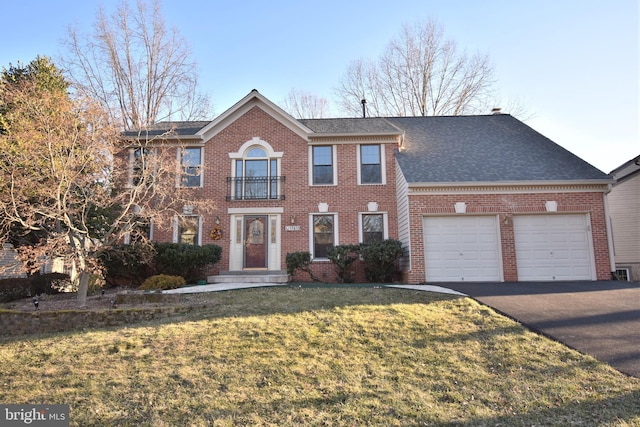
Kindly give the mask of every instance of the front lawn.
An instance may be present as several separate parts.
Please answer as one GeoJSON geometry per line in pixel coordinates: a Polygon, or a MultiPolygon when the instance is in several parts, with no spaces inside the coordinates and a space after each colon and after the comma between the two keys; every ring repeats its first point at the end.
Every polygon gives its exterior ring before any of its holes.
{"type": "Polygon", "coordinates": [[[184,317],[114,329],[3,339],[0,343],[0,403],[63,403],[71,405],[71,426],[212,426],[363,425],[398,426],[419,425],[554,426],[639,425],[640,380],[629,377],[604,364],[536,334],[470,299],[417,291],[383,288],[306,288],[286,287],[242,290],[209,294],[208,307],[184,317]]]}

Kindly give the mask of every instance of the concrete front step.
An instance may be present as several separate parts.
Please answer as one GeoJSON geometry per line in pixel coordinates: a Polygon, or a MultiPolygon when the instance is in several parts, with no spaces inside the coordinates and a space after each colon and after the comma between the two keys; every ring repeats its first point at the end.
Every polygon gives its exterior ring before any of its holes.
{"type": "Polygon", "coordinates": [[[224,271],[217,275],[207,277],[207,282],[211,284],[224,283],[285,283],[289,281],[289,275],[284,271],[258,271],[260,272],[252,271],[246,271],[230,272],[224,271]]]}

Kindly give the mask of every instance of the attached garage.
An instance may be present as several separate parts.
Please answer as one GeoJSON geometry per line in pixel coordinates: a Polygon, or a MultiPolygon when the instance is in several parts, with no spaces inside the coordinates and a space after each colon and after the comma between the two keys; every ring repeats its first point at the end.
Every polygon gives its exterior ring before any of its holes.
{"type": "Polygon", "coordinates": [[[543,214],[539,215],[513,216],[514,233],[518,280],[524,281],[596,280],[591,232],[588,214],[543,214]]]}
{"type": "Polygon", "coordinates": [[[423,217],[423,227],[425,254],[426,280],[434,282],[471,281],[502,281],[502,272],[500,242],[496,216],[465,216],[423,217]]]}

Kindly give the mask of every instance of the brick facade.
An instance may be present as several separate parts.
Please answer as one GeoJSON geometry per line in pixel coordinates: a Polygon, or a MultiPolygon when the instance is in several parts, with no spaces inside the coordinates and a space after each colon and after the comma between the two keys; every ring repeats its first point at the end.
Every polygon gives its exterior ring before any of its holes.
{"type": "MultiPolygon", "coordinates": [[[[253,216],[264,217],[268,233],[264,234],[268,240],[268,270],[286,270],[286,254],[299,251],[313,251],[312,215],[320,213],[319,203],[328,204],[326,212],[336,218],[336,244],[354,244],[360,242],[361,215],[371,212],[384,215],[387,238],[403,240],[407,245],[411,257],[402,276],[405,283],[425,282],[425,243],[423,239],[423,217],[428,216],[459,215],[492,215],[498,218],[501,252],[502,276],[505,281],[517,281],[518,277],[513,222],[513,216],[529,214],[555,214],[545,210],[545,201],[557,201],[557,214],[568,213],[589,214],[593,257],[597,280],[607,280],[611,274],[604,202],[606,183],[551,184],[525,182],[503,186],[488,184],[474,187],[452,186],[439,188],[407,183],[396,169],[398,165],[395,155],[404,138],[402,129],[372,131],[362,130],[363,122],[349,124],[359,129],[341,133],[313,132],[279,110],[260,95],[253,93],[195,135],[186,135],[184,140],[197,141],[194,145],[202,147],[202,187],[190,189],[200,200],[205,200],[212,211],[200,216],[200,244],[219,244],[223,249],[221,262],[216,266],[219,271],[242,271],[245,267],[244,254],[247,229],[244,220],[253,216]],[[279,161],[280,197],[271,199],[233,200],[227,178],[234,176],[236,157],[259,145],[279,161]],[[379,144],[382,149],[385,180],[382,184],[358,185],[358,148],[360,144],[379,144]],[[312,145],[329,145],[333,147],[337,180],[333,185],[310,185],[310,154],[312,145]],[[466,202],[466,214],[455,214],[455,202],[466,202]],[[222,232],[222,239],[214,239],[211,232],[217,226],[222,232]]],[[[315,275],[328,282],[337,280],[333,265],[326,260],[318,259],[312,265],[315,275]]],[[[158,241],[174,241],[174,229],[154,229],[153,238],[158,241]]],[[[363,265],[356,262],[354,281],[364,281],[363,265]]],[[[304,273],[293,280],[310,280],[304,273]]]]}
{"type": "MultiPolygon", "coordinates": [[[[214,208],[212,212],[202,217],[202,244],[214,243],[223,247],[223,256],[218,266],[221,271],[233,270],[230,260],[230,234],[234,225],[229,212],[239,209],[248,209],[259,214],[262,208],[266,214],[278,208],[279,223],[280,265],[282,270],[286,269],[286,253],[300,251],[310,251],[310,215],[318,213],[318,203],[328,203],[328,213],[336,214],[339,228],[338,244],[354,244],[359,242],[358,214],[368,212],[368,202],[378,202],[378,212],[386,213],[389,237],[397,236],[397,213],[395,191],[395,175],[393,157],[395,144],[380,144],[385,151],[386,184],[377,185],[357,185],[357,144],[367,141],[342,139],[338,142],[326,142],[321,145],[332,145],[336,151],[337,185],[309,186],[308,142],[259,107],[254,107],[203,144],[203,186],[192,190],[200,198],[208,200],[214,208]],[[227,178],[232,175],[233,161],[228,154],[238,152],[242,145],[255,139],[268,143],[275,152],[283,152],[280,166],[281,174],[285,179],[281,188],[285,200],[227,200],[228,192],[227,178]],[[220,219],[223,236],[221,240],[212,240],[210,233],[214,226],[216,217],[220,219]],[[294,231],[288,231],[285,227],[291,225],[300,226],[294,231]]],[[[328,281],[335,280],[333,265],[327,261],[318,261],[313,265],[315,275],[328,281]]],[[[172,241],[173,229],[154,230],[154,239],[160,241],[172,241]]],[[[356,268],[356,280],[364,281],[363,268],[356,268]]]]}
{"type": "Polygon", "coordinates": [[[423,195],[409,197],[410,214],[412,267],[407,274],[407,282],[412,283],[424,282],[426,275],[424,254],[425,244],[423,240],[422,223],[424,216],[453,215],[497,215],[498,219],[504,280],[508,282],[518,281],[513,222],[513,217],[517,215],[534,214],[555,214],[546,212],[545,201],[558,201],[557,214],[570,213],[589,214],[597,280],[607,280],[611,278],[609,253],[605,222],[603,189],[587,192],[559,192],[519,194],[475,194],[423,195]],[[466,214],[455,214],[454,203],[464,201],[467,205],[466,214]]]}

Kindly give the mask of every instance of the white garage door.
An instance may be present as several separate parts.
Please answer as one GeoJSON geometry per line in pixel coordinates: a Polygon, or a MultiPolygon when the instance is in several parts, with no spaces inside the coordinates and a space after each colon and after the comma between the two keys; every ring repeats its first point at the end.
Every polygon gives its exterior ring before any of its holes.
{"type": "Polygon", "coordinates": [[[426,280],[431,281],[502,281],[502,273],[500,247],[496,216],[466,216],[432,217],[425,217],[423,221],[426,270],[426,280]]]}
{"type": "Polygon", "coordinates": [[[595,271],[588,218],[586,214],[562,215],[544,215],[514,216],[513,220],[518,277],[520,281],[584,280],[595,280],[595,271]]]}

